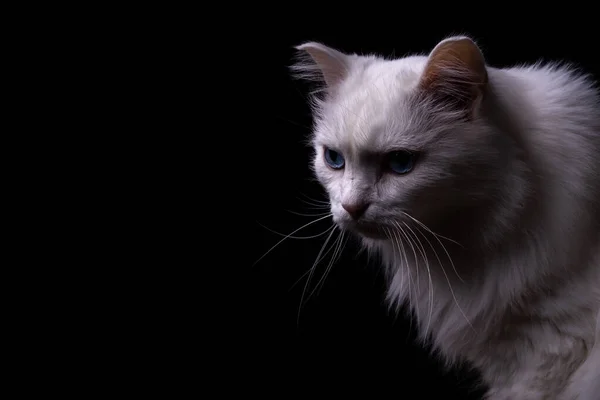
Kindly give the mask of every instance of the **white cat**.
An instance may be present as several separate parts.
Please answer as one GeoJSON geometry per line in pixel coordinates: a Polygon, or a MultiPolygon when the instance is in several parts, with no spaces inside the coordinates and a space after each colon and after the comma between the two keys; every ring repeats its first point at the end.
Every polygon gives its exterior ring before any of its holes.
{"type": "Polygon", "coordinates": [[[429,55],[388,60],[372,55],[345,54],[319,43],[310,42],[297,47],[302,60],[292,68],[300,78],[320,81],[320,90],[314,98],[314,172],[328,194],[334,222],[340,229],[358,234],[369,251],[380,255],[389,279],[388,303],[396,307],[408,301],[418,322],[422,339],[429,342],[448,364],[466,359],[480,370],[489,389],[486,398],[496,400],[600,400],[600,98],[590,78],[562,65],[539,65],[501,69],[488,66],[477,44],[468,37],[458,36],[442,40],[429,55]]]}

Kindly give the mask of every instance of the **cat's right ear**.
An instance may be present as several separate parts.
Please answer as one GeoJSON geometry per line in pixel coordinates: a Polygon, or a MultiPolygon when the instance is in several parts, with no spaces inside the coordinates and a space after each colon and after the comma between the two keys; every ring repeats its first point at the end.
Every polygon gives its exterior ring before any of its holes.
{"type": "Polygon", "coordinates": [[[431,52],[420,82],[421,89],[433,98],[440,100],[447,106],[459,111],[465,111],[471,116],[475,113],[478,105],[485,94],[488,78],[485,59],[480,49],[474,41],[467,37],[457,36],[442,40],[431,52]]]}
{"type": "Polygon", "coordinates": [[[291,67],[297,78],[320,82],[324,84],[327,89],[334,89],[345,79],[348,73],[350,64],[350,59],[348,55],[317,42],[308,42],[295,47],[298,52],[298,62],[291,67]]]}

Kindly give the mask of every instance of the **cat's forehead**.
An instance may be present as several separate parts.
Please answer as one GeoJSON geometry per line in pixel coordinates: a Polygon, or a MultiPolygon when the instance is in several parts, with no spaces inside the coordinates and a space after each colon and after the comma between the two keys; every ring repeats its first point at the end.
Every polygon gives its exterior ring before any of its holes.
{"type": "Polygon", "coordinates": [[[410,120],[408,103],[417,85],[426,61],[425,57],[411,57],[403,59],[390,61],[380,60],[371,61],[344,83],[335,99],[328,105],[323,116],[323,120],[316,132],[316,139],[320,144],[351,152],[364,151],[385,151],[391,147],[407,145],[408,137],[404,138],[398,135],[410,120]]]}

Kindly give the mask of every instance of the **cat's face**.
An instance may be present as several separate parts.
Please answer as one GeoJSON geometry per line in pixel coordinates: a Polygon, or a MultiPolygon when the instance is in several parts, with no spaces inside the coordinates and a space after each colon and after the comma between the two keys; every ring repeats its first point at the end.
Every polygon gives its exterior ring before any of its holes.
{"type": "Polygon", "coordinates": [[[323,115],[323,120],[315,131],[313,168],[319,181],[327,191],[334,222],[342,228],[353,231],[370,238],[386,238],[389,232],[396,230],[398,224],[409,222],[411,217],[421,220],[438,213],[437,208],[447,208],[459,196],[451,186],[456,177],[449,173],[465,164],[464,153],[468,151],[469,141],[455,140],[455,136],[463,125],[455,121],[428,121],[427,109],[418,107],[410,91],[401,88],[415,86],[409,81],[387,82],[381,77],[379,82],[371,82],[365,87],[348,88],[343,94],[343,101],[329,105],[323,115]],[[381,96],[380,91],[398,86],[395,96],[381,96]]]}
{"type": "Polygon", "coordinates": [[[424,92],[423,81],[430,68],[431,57],[413,57],[392,61],[387,61],[370,57],[347,56],[328,48],[319,47],[310,55],[319,62],[330,90],[327,99],[319,104],[315,110],[316,124],[313,141],[315,153],[313,168],[318,179],[328,193],[334,222],[342,228],[371,239],[385,239],[404,224],[420,221],[428,225],[452,211],[453,206],[468,203],[478,195],[472,185],[498,155],[488,141],[485,126],[472,114],[478,98],[470,93],[457,100],[447,97],[448,93],[438,89],[437,95],[429,96],[424,92]],[[343,56],[343,65],[335,65],[343,56]]]}

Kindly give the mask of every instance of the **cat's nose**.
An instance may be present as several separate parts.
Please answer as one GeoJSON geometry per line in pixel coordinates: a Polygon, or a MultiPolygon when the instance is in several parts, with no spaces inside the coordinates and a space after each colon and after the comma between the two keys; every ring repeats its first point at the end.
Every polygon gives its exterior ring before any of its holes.
{"type": "Polygon", "coordinates": [[[368,207],[370,203],[342,203],[342,207],[348,212],[353,219],[359,219],[364,213],[368,207]]]}

